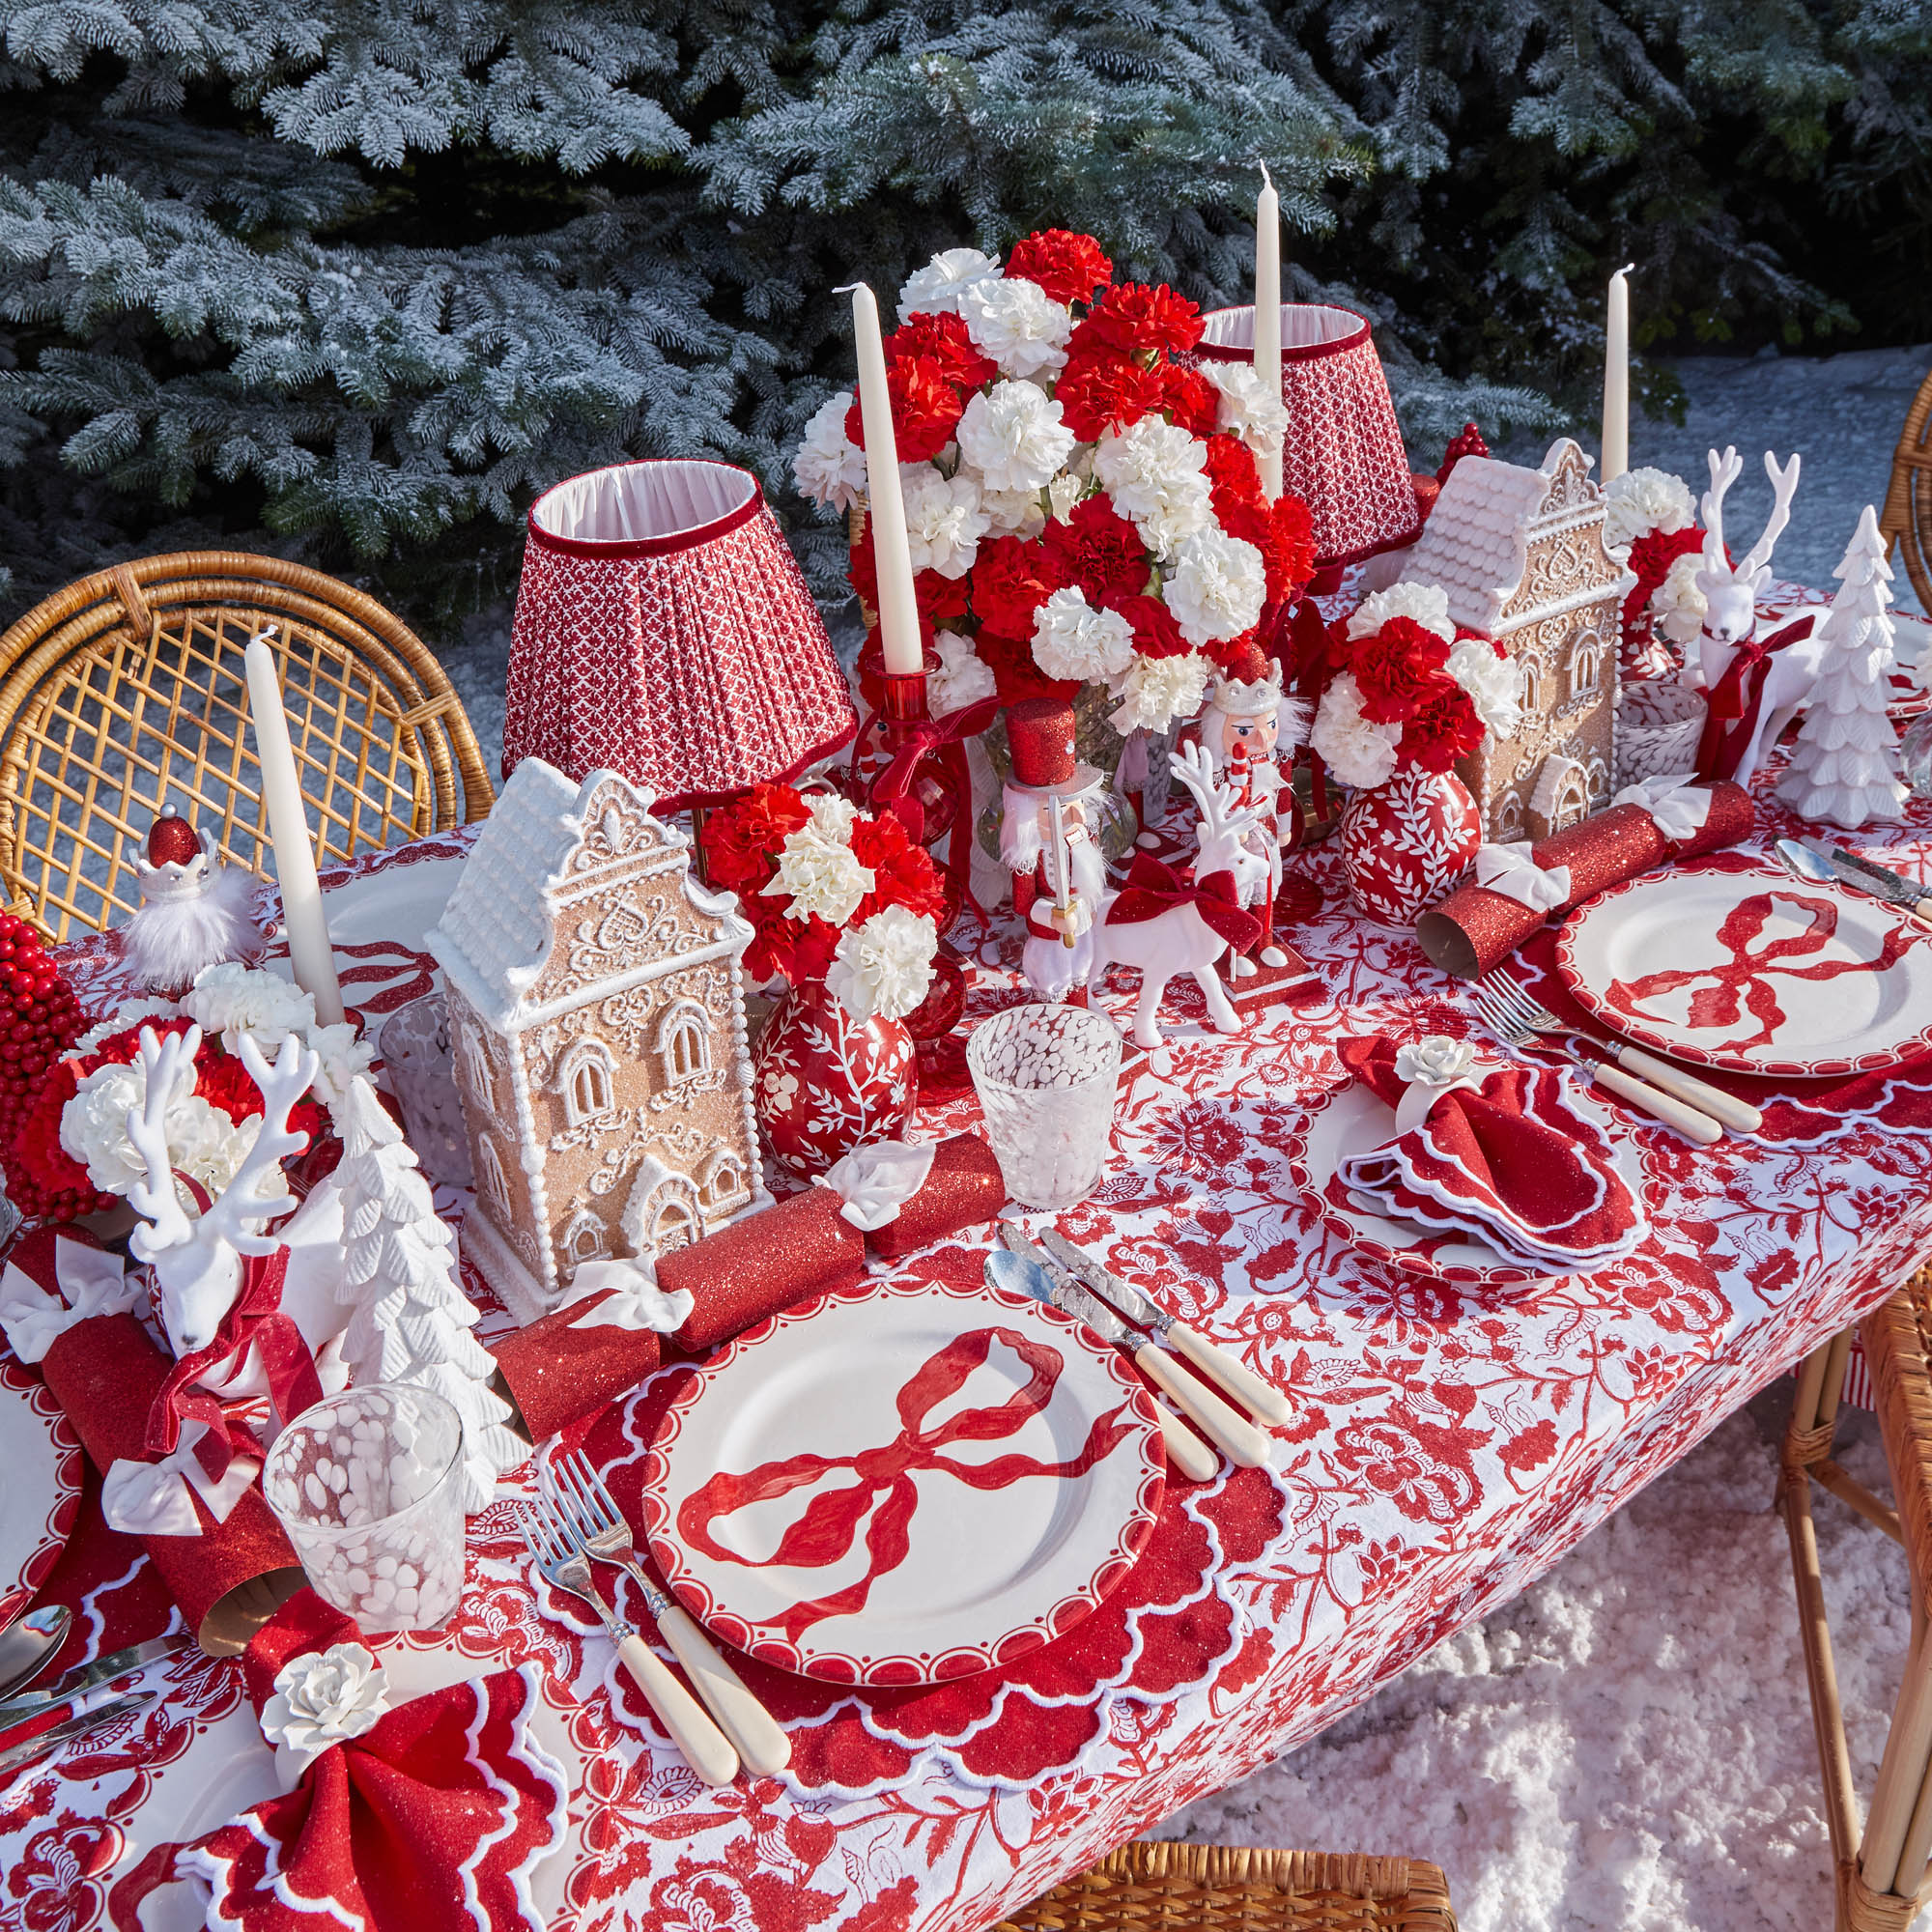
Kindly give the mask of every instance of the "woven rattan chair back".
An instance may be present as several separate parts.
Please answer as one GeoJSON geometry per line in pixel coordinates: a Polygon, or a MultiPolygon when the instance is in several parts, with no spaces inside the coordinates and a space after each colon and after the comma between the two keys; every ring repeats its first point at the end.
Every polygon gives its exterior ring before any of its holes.
{"type": "Polygon", "coordinates": [[[473,729],[443,669],[417,637],[383,606],[335,578],[271,557],[227,553],[187,553],[141,559],[78,581],[31,611],[0,638],[0,881],[14,911],[35,916],[55,939],[126,922],[139,901],[134,866],[152,820],[169,802],[216,838],[225,857],[268,878],[271,872],[242,657],[251,637],[267,636],[279,663],[291,738],[322,866],[486,815],[495,800],[473,729]]]}
{"type": "Polygon", "coordinates": [[[997,1932],[1456,1932],[1457,1922],[1442,1870],[1420,1860],[1143,1842],[1125,1846],[1004,1922],[997,1932]]]}
{"type": "Polygon", "coordinates": [[[1922,610],[1932,615],[1932,375],[1928,373],[1909,410],[1895,451],[1881,525],[1888,545],[1899,545],[1906,570],[1922,610]]]}

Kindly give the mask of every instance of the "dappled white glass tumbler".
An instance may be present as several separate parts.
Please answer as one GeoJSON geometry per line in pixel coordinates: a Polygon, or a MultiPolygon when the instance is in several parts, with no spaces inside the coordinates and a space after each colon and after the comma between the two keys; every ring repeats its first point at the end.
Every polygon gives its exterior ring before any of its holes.
{"type": "Polygon", "coordinates": [[[445,1623],[458,1605],[463,1579],[465,1522],[458,1470],[462,1441],[462,1421],[451,1404],[430,1390],[377,1383],[354,1388],[310,1407],[278,1434],[264,1463],[261,1486],[317,1593],[371,1632],[436,1629],[445,1623]]]}
{"type": "Polygon", "coordinates": [[[967,1062],[983,1111],[988,1137],[1009,1194],[1024,1206],[1060,1209],[1084,1199],[1100,1178],[1109,1147],[1122,1046],[1121,1032],[1102,1014],[1065,1005],[1028,1005],[997,1012],[980,1023],[968,1040],[967,1062]]]}
{"type": "Polygon", "coordinates": [[[445,996],[439,991],[409,1002],[384,1020],[378,1037],[383,1062],[403,1115],[404,1127],[422,1172],[431,1183],[465,1189],[474,1183],[456,1077],[445,996]]]}

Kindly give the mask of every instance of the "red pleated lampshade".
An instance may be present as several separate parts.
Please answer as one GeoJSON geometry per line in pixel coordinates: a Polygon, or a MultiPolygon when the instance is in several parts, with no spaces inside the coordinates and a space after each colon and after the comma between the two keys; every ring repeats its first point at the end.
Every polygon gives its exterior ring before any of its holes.
{"type": "Polygon", "coordinates": [[[615,466],[555,485],[533,504],[514,622],[504,740],[504,774],[526,756],[540,756],[576,781],[600,768],[613,769],[653,794],[662,812],[715,803],[760,781],[788,780],[849,742],[858,724],[847,683],[797,565],[751,473],[724,464],[678,459],[615,466]]]}
{"type": "MultiPolygon", "coordinates": [[[[1283,396],[1290,417],[1283,462],[1284,488],[1309,504],[1320,568],[1340,567],[1413,541],[1421,527],[1409,468],[1386,382],[1366,318],[1331,304],[1282,304],[1283,396]]],[[[1208,360],[1253,361],[1253,307],[1249,305],[1208,313],[1198,355],[1208,360]]]]}

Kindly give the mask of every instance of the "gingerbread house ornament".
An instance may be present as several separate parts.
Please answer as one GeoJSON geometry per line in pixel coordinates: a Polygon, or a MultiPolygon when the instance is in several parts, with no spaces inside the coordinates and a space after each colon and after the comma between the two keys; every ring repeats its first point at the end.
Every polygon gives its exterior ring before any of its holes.
{"type": "Polygon", "coordinates": [[[476,1202],[463,1223],[463,1247],[515,1317],[526,1323],[561,1304],[577,1267],[595,1259],[655,1258],[771,1201],[760,1184],[742,958],[753,933],[729,895],[711,893],[691,876],[689,838],[650,812],[650,800],[615,772],[594,771],[579,785],[538,758],[517,765],[426,945],[445,975],[451,1038],[476,1183],[476,1202]]]}
{"type": "Polygon", "coordinates": [[[1400,575],[1400,581],[1435,585],[1447,593],[1452,619],[1496,639],[1519,667],[1521,725],[1507,740],[1491,737],[1457,768],[1482,813],[1484,837],[1493,842],[1545,838],[1608,804],[1613,781],[1621,602],[1634,580],[1604,549],[1605,498],[1588,474],[1591,460],[1567,437],[1553,443],[1538,469],[1469,454],[1456,462],[1400,575]]]}

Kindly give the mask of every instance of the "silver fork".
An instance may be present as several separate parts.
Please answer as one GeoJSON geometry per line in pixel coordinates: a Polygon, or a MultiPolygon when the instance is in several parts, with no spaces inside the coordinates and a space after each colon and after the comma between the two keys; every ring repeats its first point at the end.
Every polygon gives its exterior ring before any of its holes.
{"type": "Polygon", "coordinates": [[[1708,1145],[1723,1137],[1719,1122],[1671,1095],[1645,1084],[1606,1060],[1591,1060],[1567,1042],[1548,1040],[1516,1017],[1479,985],[1471,990],[1472,1004],[1488,1028],[1505,1047],[1519,1054],[1541,1047],[1562,1053],[1595,1084],[1623,1098],[1627,1103],[1667,1124],[1696,1144],[1708,1145]]]}
{"type": "Polygon", "coordinates": [[[1637,1047],[1619,1040],[1600,1042],[1591,1036],[1569,1026],[1535,999],[1525,985],[1496,969],[1479,982],[1482,989],[1492,994],[1501,1006],[1536,1033],[1556,1036],[1600,1053],[1607,1053],[1619,1066],[1670,1094],[1735,1131],[1749,1133],[1761,1129],[1764,1116],[1756,1108],[1637,1047]]]}
{"type": "Polygon", "coordinates": [[[712,1785],[729,1784],[739,1768],[733,1747],[696,1700],[625,1619],[616,1616],[596,1587],[588,1560],[562,1520],[543,1498],[517,1510],[519,1527],[538,1570],[554,1585],[592,1606],[618,1649],[620,1660],[670,1735],[682,1756],[700,1780],[712,1785]]]}
{"type": "Polygon", "coordinates": [[[543,1488],[554,1509],[568,1523],[585,1556],[624,1570],[639,1587],[660,1633],[748,1768],[761,1775],[773,1775],[790,1763],[791,1746],[786,1734],[720,1654],[700,1627],[658,1585],[637,1557],[632,1530],[589,1458],[579,1452],[554,1455],[543,1471],[543,1488]]]}

